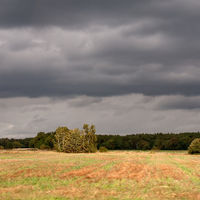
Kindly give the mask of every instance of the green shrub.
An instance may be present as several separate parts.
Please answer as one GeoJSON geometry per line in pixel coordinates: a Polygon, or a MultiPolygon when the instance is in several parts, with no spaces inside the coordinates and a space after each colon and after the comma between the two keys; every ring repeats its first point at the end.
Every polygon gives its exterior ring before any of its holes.
{"type": "Polygon", "coordinates": [[[20,142],[16,141],[15,140],[12,144],[14,149],[15,148],[21,148],[22,146],[22,144],[20,142]]]}
{"type": "Polygon", "coordinates": [[[106,147],[102,146],[99,148],[99,152],[107,152],[108,150],[106,147]]]}
{"type": "Polygon", "coordinates": [[[161,149],[157,146],[153,146],[151,150],[154,151],[159,151],[161,149]]]}
{"type": "Polygon", "coordinates": [[[188,148],[188,152],[189,154],[200,153],[200,138],[197,138],[193,140],[188,148]]]}
{"type": "Polygon", "coordinates": [[[0,150],[4,149],[4,147],[0,145],[0,150]]]}
{"type": "Polygon", "coordinates": [[[149,142],[144,140],[139,140],[141,141],[137,142],[136,147],[137,150],[150,150],[151,148],[150,147],[150,143],[149,142]]]}
{"type": "Polygon", "coordinates": [[[49,150],[50,148],[50,147],[44,144],[42,144],[41,146],[40,144],[40,149],[43,150],[49,150]]]}

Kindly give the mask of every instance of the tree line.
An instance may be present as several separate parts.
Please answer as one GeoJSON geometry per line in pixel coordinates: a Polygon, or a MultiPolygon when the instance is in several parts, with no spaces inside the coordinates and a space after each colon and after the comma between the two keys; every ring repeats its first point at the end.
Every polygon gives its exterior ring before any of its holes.
{"type": "Polygon", "coordinates": [[[77,150],[70,150],[68,149],[71,144],[72,148],[76,144],[81,152],[94,152],[96,145],[98,150],[101,147],[105,147],[110,150],[149,150],[153,149],[158,150],[187,150],[191,142],[196,138],[200,138],[200,132],[180,133],[179,134],[171,133],[163,134],[165,133],[147,134],[136,134],[121,136],[123,135],[110,135],[106,134],[102,135],[95,135],[95,128],[87,126],[83,130],[75,129],[72,130],[66,129],[66,132],[68,132],[68,136],[64,137],[62,141],[67,145],[63,148],[62,146],[58,147],[59,143],[58,138],[59,127],[57,130],[57,136],[56,131],[47,133],[43,132],[39,132],[35,137],[31,138],[20,139],[16,139],[0,138],[0,149],[25,148],[50,149],[55,149],[66,152],[72,152],[77,150]],[[68,137],[71,136],[71,138],[68,137]]]}

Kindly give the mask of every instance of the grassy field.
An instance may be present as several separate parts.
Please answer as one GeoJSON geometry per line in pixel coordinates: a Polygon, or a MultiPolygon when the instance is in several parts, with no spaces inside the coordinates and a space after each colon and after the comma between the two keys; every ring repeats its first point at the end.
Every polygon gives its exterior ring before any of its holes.
{"type": "Polygon", "coordinates": [[[126,200],[131,199],[139,200],[174,199],[196,200],[200,199],[200,155],[189,155],[184,151],[167,151],[153,152],[149,151],[145,152],[141,151],[118,151],[105,153],[85,154],[69,154],[46,151],[18,151],[14,150],[10,151],[2,150],[0,153],[0,200],[23,200],[53,200],[76,199],[88,200],[89,199],[105,199],[113,200],[122,199],[126,200]]]}

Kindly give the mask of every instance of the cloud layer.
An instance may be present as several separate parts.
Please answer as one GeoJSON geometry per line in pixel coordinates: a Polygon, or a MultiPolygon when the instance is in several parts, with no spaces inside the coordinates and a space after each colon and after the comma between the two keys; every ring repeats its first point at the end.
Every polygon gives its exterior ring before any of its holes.
{"type": "Polygon", "coordinates": [[[199,37],[200,29],[198,25],[200,4],[198,1],[171,1],[167,2],[153,1],[129,1],[125,2],[117,1],[58,1],[41,1],[19,0],[14,3],[9,0],[4,0],[1,7],[0,26],[0,56],[1,60],[0,79],[0,97],[9,97],[26,96],[30,97],[82,95],[99,96],[106,96],[135,93],[141,93],[147,95],[179,94],[184,95],[199,95],[200,73],[199,62],[199,54],[200,50],[199,37]]]}
{"type": "MultiPolygon", "coordinates": [[[[122,0],[67,0],[34,0],[2,0],[0,8],[0,99],[4,100],[21,99],[26,98],[30,99],[29,106],[31,107],[32,97],[37,100],[48,99],[54,99],[71,102],[70,105],[80,109],[86,105],[90,105],[87,109],[94,104],[100,106],[103,99],[124,98],[121,104],[125,104],[127,96],[141,95],[146,99],[151,99],[151,105],[147,108],[151,114],[159,111],[168,113],[168,111],[179,112],[198,112],[200,106],[199,101],[200,92],[199,88],[200,82],[200,44],[199,40],[200,28],[199,24],[200,16],[200,2],[196,0],[178,0],[168,1],[148,0],[142,1],[122,0]]],[[[3,120],[0,126],[9,130],[13,127],[9,120],[3,120]]],[[[126,123],[124,118],[121,123],[126,123]]],[[[139,104],[135,101],[135,107],[139,104]]],[[[55,124],[59,124],[58,120],[55,124]]]]}
{"type": "Polygon", "coordinates": [[[174,97],[148,97],[146,96],[133,94],[133,95],[118,96],[112,97],[102,97],[104,98],[83,96],[67,99],[53,99],[48,97],[38,98],[28,98],[22,97],[14,98],[0,99],[0,108],[1,112],[0,119],[0,129],[1,137],[19,137],[21,138],[34,136],[37,132],[44,131],[54,131],[59,126],[67,126],[70,128],[80,127],[85,123],[92,123],[96,125],[98,134],[123,134],[144,133],[169,132],[194,131],[198,131],[200,128],[199,119],[200,121],[200,113],[198,109],[188,109],[187,111],[181,107],[178,109],[173,108],[166,103],[167,98],[169,103],[174,97]],[[163,106],[167,107],[167,109],[163,109],[163,106]],[[160,106],[164,102],[165,105],[160,106]]]}

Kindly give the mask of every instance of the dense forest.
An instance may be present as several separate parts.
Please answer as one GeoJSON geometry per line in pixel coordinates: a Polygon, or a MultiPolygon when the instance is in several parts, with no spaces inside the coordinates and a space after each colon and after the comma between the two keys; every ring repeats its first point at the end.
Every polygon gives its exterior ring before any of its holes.
{"type": "MultiPolygon", "coordinates": [[[[136,134],[121,136],[123,135],[97,135],[97,148],[104,147],[111,150],[148,150],[152,149],[159,150],[186,150],[192,141],[196,138],[200,138],[200,132],[193,132],[189,133],[178,133],[180,134],[170,133],[166,134],[162,133],[150,134],[136,134]]],[[[55,136],[56,132],[48,132],[50,133],[39,132],[36,136],[32,138],[18,139],[12,139],[4,138],[0,139],[0,149],[24,148],[50,149],[55,149],[55,136]]]]}

